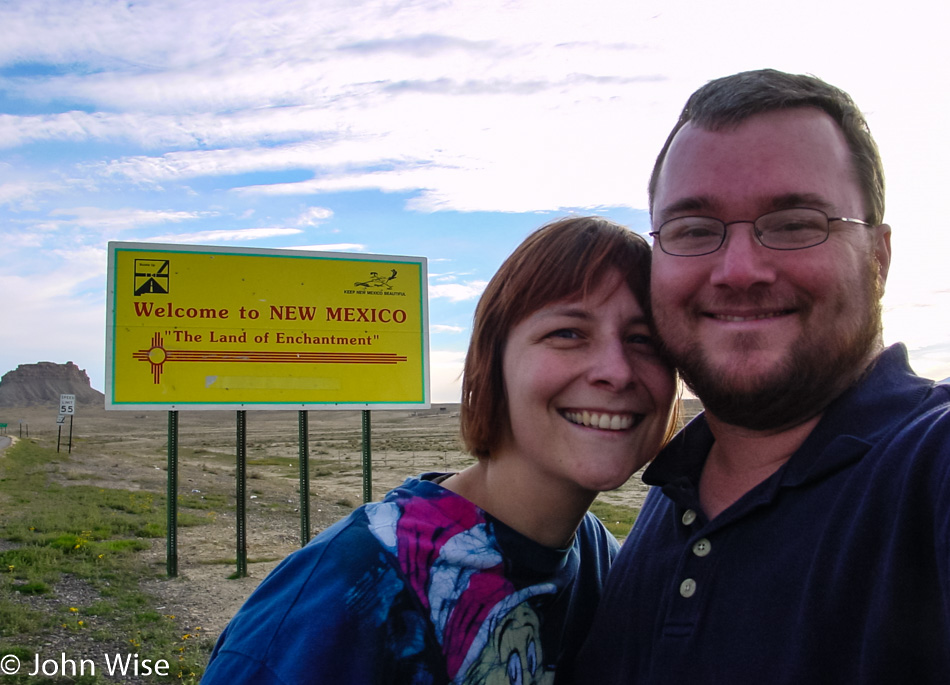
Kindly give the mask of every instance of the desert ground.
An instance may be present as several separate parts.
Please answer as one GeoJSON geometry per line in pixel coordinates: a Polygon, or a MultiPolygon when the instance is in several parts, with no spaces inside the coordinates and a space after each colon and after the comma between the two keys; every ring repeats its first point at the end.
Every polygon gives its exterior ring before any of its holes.
{"type": "MultiPolygon", "coordinates": [[[[246,413],[246,501],[247,577],[235,578],[237,552],[236,493],[237,413],[233,411],[181,411],[178,415],[178,493],[222,503],[206,512],[206,524],[177,528],[177,577],[167,576],[166,539],[157,539],[145,554],[150,572],[143,577],[143,587],[156,597],[161,612],[177,616],[186,630],[200,626],[206,639],[214,639],[241,604],[279,560],[301,546],[298,417],[297,411],[250,411],[246,413]]],[[[54,476],[65,483],[165,493],[167,485],[168,412],[160,411],[106,411],[98,406],[79,405],[72,427],[72,452],[68,454],[68,425],[62,429],[59,446],[64,457],[54,476]]],[[[432,409],[416,411],[375,411],[371,412],[372,500],[377,500],[408,476],[427,471],[459,470],[474,460],[462,451],[458,438],[458,405],[435,405],[432,409]]],[[[315,535],[363,502],[361,413],[357,411],[312,411],[308,413],[310,534],[315,535]]],[[[43,445],[57,445],[56,407],[0,408],[0,423],[8,422],[8,436],[38,439],[43,445]]],[[[640,507],[647,490],[637,475],[621,489],[600,496],[611,503],[640,507]]]]}

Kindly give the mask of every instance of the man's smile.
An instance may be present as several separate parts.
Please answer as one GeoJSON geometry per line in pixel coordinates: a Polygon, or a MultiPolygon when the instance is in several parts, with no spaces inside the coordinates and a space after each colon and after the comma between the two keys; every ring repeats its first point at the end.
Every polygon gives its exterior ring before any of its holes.
{"type": "Polygon", "coordinates": [[[795,310],[790,309],[781,310],[749,314],[734,314],[709,312],[704,315],[717,321],[734,322],[743,322],[763,320],[788,316],[794,314],[795,310]]]}

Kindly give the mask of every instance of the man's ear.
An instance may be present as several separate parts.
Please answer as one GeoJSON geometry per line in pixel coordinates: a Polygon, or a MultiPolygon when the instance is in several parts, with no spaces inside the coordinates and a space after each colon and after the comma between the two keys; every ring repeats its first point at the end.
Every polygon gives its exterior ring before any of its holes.
{"type": "Polygon", "coordinates": [[[891,258],[891,227],[887,224],[882,224],[874,228],[874,253],[878,266],[879,282],[883,293],[889,269],[891,258]]]}

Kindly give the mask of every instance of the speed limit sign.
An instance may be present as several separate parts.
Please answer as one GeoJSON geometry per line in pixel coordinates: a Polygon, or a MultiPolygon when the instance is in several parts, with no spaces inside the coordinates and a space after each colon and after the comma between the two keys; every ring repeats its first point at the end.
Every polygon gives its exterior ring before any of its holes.
{"type": "Polygon", "coordinates": [[[60,398],[59,415],[71,416],[75,414],[75,394],[61,394],[60,398]]]}

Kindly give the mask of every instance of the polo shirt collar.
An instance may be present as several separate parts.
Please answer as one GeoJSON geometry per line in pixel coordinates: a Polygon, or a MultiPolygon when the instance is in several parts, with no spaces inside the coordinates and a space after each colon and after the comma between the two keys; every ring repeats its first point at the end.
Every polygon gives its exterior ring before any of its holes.
{"type": "MultiPolygon", "coordinates": [[[[905,416],[926,397],[933,385],[932,381],[915,376],[909,365],[905,345],[898,343],[883,351],[863,378],[828,406],[818,424],[802,445],[782,467],[755,490],[765,487],[759,494],[768,498],[780,487],[793,487],[820,479],[860,459],[876,441],[893,428],[895,417],[905,416]]],[[[676,501],[695,500],[700,474],[714,439],[702,412],[683,429],[657,457],[643,474],[643,481],[649,485],[664,486],[664,492],[676,501]]]]}

